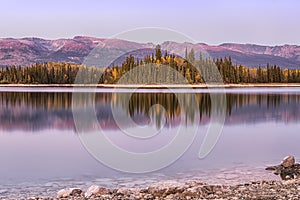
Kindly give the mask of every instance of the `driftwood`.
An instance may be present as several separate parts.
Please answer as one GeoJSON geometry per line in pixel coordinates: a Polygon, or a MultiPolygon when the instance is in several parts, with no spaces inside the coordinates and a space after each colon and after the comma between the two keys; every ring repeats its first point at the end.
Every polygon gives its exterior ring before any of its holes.
{"type": "Polygon", "coordinates": [[[284,180],[289,180],[293,179],[300,178],[300,165],[299,163],[295,163],[295,159],[294,156],[288,156],[283,159],[283,160],[279,165],[267,167],[266,170],[274,171],[275,176],[276,175],[280,175],[281,179],[284,180]]]}

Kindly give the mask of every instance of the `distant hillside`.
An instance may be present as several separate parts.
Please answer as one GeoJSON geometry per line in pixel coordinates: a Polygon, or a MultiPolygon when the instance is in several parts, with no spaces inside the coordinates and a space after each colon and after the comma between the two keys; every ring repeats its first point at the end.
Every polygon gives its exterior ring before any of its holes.
{"type": "MultiPolygon", "coordinates": [[[[149,43],[139,43],[115,39],[109,39],[86,37],[77,36],[71,39],[46,40],[38,38],[26,38],[18,39],[8,38],[0,39],[0,66],[11,65],[19,65],[23,66],[32,64],[38,62],[46,62],[50,61],[59,62],[69,62],[78,64],[82,63],[87,55],[98,45],[104,45],[103,57],[107,58],[107,64],[110,64],[113,58],[119,58],[124,54],[133,51],[139,55],[135,57],[142,57],[150,52],[155,46],[155,44],[149,43]],[[139,48],[141,51],[137,53],[139,48]]],[[[193,48],[198,56],[200,51],[206,51],[212,58],[220,57],[231,56],[234,63],[242,64],[248,67],[257,67],[258,65],[265,67],[268,63],[272,65],[275,64],[280,66],[283,68],[300,68],[300,46],[291,45],[277,46],[262,46],[251,44],[222,44],[218,46],[212,46],[201,43],[194,44],[188,43],[164,42],[161,46],[163,50],[172,50],[172,53],[184,55],[185,47],[189,49],[193,48]]]]}

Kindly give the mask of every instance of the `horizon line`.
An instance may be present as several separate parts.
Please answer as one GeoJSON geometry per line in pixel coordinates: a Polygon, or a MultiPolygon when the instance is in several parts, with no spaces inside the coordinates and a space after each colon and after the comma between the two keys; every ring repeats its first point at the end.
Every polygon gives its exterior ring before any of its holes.
{"type": "Polygon", "coordinates": [[[166,40],[160,43],[152,42],[146,42],[130,40],[119,38],[99,37],[95,36],[83,35],[73,35],[75,36],[67,37],[57,37],[49,38],[51,37],[33,36],[11,37],[0,37],[0,40],[7,39],[21,40],[22,39],[39,39],[51,41],[58,40],[71,40],[76,38],[77,37],[82,37],[91,38],[108,40],[113,39],[125,41],[138,43],[143,44],[151,43],[154,44],[162,44],[166,42],[174,42],[180,44],[186,43],[193,44],[202,44],[210,46],[219,46],[227,44],[249,45],[264,46],[270,47],[283,46],[300,46],[300,44],[290,44],[286,43],[280,44],[266,44],[256,43],[244,42],[240,42],[226,41],[221,43],[215,44],[209,44],[205,42],[198,41],[195,43],[190,42],[186,41],[187,42],[176,41],[170,40],[166,40]]]}

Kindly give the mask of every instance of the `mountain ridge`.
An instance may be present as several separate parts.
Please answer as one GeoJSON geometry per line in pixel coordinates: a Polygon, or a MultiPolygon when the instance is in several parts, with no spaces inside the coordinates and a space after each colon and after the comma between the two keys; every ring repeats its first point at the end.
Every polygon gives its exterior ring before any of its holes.
{"type": "MultiPolygon", "coordinates": [[[[99,45],[106,49],[108,57],[120,57],[120,55],[139,49],[154,49],[156,45],[153,43],[142,43],[129,41],[118,39],[109,39],[84,36],[76,36],[70,39],[63,38],[52,40],[34,37],[18,38],[0,38],[0,66],[13,65],[18,65],[25,66],[33,64],[37,62],[69,62],[79,64],[83,63],[85,59],[93,49],[99,45]]],[[[199,57],[199,52],[207,52],[211,57],[216,58],[231,56],[234,63],[244,65],[247,67],[257,67],[259,66],[266,67],[267,63],[272,65],[276,64],[284,68],[289,68],[294,69],[300,67],[300,46],[294,45],[286,45],[268,46],[253,44],[225,43],[218,45],[210,45],[203,43],[180,43],[172,41],[166,41],[159,45],[161,45],[162,50],[168,50],[168,52],[184,56],[186,47],[189,50],[193,48],[196,52],[196,56],[199,57]]],[[[143,56],[142,52],[139,56],[143,56]]]]}

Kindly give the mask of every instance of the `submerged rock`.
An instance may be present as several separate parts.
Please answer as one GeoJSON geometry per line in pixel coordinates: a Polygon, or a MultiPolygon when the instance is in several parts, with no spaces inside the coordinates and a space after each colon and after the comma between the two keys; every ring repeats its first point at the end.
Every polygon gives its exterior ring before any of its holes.
{"type": "Polygon", "coordinates": [[[274,171],[275,176],[276,175],[280,175],[281,179],[284,180],[288,180],[295,179],[300,177],[300,165],[299,163],[295,163],[295,159],[294,156],[287,156],[281,161],[280,165],[272,166],[267,167],[266,170],[274,171]]]}

